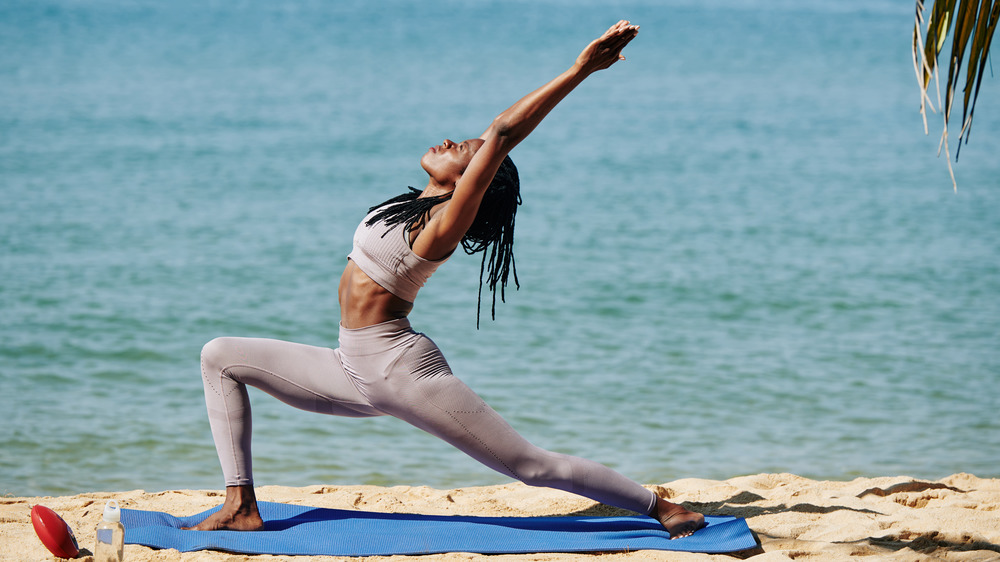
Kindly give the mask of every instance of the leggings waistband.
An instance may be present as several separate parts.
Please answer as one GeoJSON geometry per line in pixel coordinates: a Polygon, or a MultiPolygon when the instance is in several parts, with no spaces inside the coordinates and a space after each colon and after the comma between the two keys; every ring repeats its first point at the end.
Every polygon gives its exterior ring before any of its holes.
{"type": "Polygon", "coordinates": [[[341,325],[339,332],[339,346],[341,351],[349,355],[360,356],[373,355],[410,342],[417,334],[412,330],[410,322],[407,318],[400,318],[361,328],[353,329],[347,328],[341,325]]]}

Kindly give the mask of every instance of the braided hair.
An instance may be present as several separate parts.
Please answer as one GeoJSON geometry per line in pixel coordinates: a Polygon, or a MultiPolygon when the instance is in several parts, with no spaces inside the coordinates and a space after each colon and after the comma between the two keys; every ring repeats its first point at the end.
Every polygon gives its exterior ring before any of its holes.
{"type": "MultiPolygon", "coordinates": [[[[479,295],[477,301],[477,330],[479,325],[483,279],[488,270],[486,281],[492,295],[491,316],[495,321],[497,286],[499,282],[501,301],[505,302],[505,288],[510,274],[513,273],[515,287],[519,288],[513,253],[513,241],[516,211],[521,202],[517,169],[510,157],[506,156],[483,197],[473,223],[461,241],[462,247],[468,255],[483,253],[480,271],[479,295]]],[[[430,211],[435,205],[451,199],[452,193],[437,196],[419,197],[422,191],[409,186],[409,191],[370,208],[368,213],[374,213],[365,224],[369,226],[384,220],[387,226],[406,224],[409,229],[425,226],[430,211]]]]}

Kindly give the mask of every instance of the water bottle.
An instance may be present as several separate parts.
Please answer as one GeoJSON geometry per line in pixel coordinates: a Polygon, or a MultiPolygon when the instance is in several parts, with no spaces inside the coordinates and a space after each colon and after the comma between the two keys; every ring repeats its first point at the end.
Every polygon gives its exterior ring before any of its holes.
{"type": "Polygon", "coordinates": [[[94,556],[94,562],[121,562],[123,558],[124,536],[124,528],[120,521],[120,509],[116,500],[109,500],[106,504],[101,523],[97,526],[96,533],[97,541],[94,556]]]}

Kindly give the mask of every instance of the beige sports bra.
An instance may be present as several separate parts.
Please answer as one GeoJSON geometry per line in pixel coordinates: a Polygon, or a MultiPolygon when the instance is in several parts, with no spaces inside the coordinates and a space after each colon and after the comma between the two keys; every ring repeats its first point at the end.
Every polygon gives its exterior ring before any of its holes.
{"type": "Polygon", "coordinates": [[[373,211],[363,220],[356,230],[353,239],[353,248],[348,257],[366,274],[379,285],[394,295],[411,303],[415,300],[417,293],[436,269],[448,259],[447,257],[436,261],[428,260],[415,254],[408,243],[406,225],[402,223],[388,227],[384,220],[367,227],[366,222],[377,211],[373,211]]]}

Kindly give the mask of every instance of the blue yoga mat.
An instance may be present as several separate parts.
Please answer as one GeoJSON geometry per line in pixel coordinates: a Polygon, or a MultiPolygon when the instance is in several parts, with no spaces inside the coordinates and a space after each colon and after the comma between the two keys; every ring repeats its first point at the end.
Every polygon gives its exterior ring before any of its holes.
{"type": "Polygon", "coordinates": [[[259,509],[265,524],[264,530],[253,532],[216,531],[182,531],[182,527],[195,525],[222,506],[188,517],[175,517],[165,513],[127,509],[121,510],[126,543],[186,552],[211,549],[246,554],[358,556],[427,554],[451,552],[470,552],[487,554],[557,552],[603,552],[650,549],[710,553],[734,552],[754,548],[757,544],[744,519],[731,517],[706,517],[708,525],[691,536],[673,541],[656,521],[647,517],[499,517],[443,516],[338,510],[259,501],[259,509]]]}

